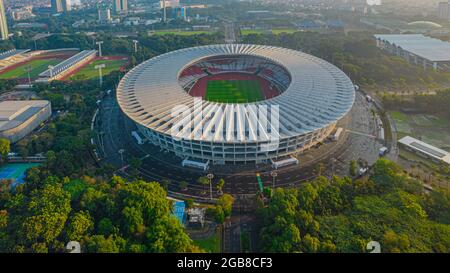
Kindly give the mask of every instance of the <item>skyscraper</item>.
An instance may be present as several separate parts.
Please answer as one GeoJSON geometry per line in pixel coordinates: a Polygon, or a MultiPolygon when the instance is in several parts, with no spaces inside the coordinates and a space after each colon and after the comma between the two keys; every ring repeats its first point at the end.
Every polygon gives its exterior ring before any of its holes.
{"type": "Polygon", "coordinates": [[[114,11],[116,14],[120,14],[125,13],[128,11],[128,5],[127,0],[114,0],[114,11]]]}
{"type": "Polygon", "coordinates": [[[109,8],[99,7],[98,10],[98,21],[101,23],[106,23],[111,21],[111,13],[109,8]]]}
{"type": "Polygon", "coordinates": [[[3,40],[7,40],[9,36],[8,29],[7,21],[6,18],[5,9],[4,5],[3,0],[0,0],[0,25],[1,39],[3,40]]]}
{"type": "Polygon", "coordinates": [[[450,1],[446,2],[440,2],[438,8],[438,17],[445,20],[450,21],[450,1]]]}
{"type": "Polygon", "coordinates": [[[51,3],[52,11],[55,13],[59,13],[68,12],[72,9],[71,8],[70,0],[52,0],[51,3]]]}

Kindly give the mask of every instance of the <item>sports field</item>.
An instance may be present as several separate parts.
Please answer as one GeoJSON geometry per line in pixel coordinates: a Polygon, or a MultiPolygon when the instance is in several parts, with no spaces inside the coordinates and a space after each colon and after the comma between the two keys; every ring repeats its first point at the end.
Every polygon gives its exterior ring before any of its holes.
{"type": "Polygon", "coordinates": [[[14,180],[12,185],[13,189],[15,186],[24,182],[25,174],[28,169],[34,167],[41,165],[37,163],[10,163],[12,164],[7,164],[4,166],[0,168],[0,180],[3,179],[12,179],[14,180]]]}
{"type": "Polygon", "coordinates": [[[284,33],[286,34],[290,34],[295,33],[300,31],[299,29],[295,28],[282,28],[278,29],[270,29],[272,30],[266,29],[241,29],[240,31],[242,36],[250,35],[255,34],[272,34],[276,35],[284,33]]]}
{"type": "Polygon", "coordinates": [[[52,58],[54,59],[36,59],[19,65],[15,67],[0,74],[0,79],[11,79],[15,78],[20,79],[24,79],[28,78],[28,73],[25,68],[31,67],[30,75],[31,79],[37,78],[39,74],[47,70],[49,65],[56,65],[64,60],[52,58]]]}
{"type": "Polygon", "coordinates": [[[405,136],[412,136],[437,147],[450,151],[450,122],[443,117],[435,116],[427,114],[406,114],[399,111],[394,111],[390,113],[395,123],[399,139],[405,136]]]}
{"type": "Polygon", "coordinates": [[[260,82],[256,80],[211,80],[207,82],[206,96],[206,100],[211,101],[225,103],[242,103],[259,101],[264,99],[261,88],[260,82]]]}
{"type": "Polygon", "coordinates": [[[87,80],[97,78],[99,77],[99,73],[98,69],[94,69],[96,65],[105,64],[105,68],[101,70],[104,77],[114,71],[118,71],[127,64],[128,60],[125,56],[124,58],[104,59],[96,60],[85,66],[71,76],[70,77],[71,80],[87,80]]]}

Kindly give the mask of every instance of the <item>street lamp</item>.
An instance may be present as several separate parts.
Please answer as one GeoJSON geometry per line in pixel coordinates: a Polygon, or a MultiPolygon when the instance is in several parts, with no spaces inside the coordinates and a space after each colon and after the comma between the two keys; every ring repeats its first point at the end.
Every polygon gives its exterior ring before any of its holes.
{"type": "Polygon", "coordinates": [[[102,47],[103,41],[96,42],[97,46],[98,44],[99,50],[99,57],[102,57],[102,47]]]}
{"type": "Polygon", "coordinates": [[[213,199],[212,192],[212,180],[214,177],[215,176],[211,173],[210,173],[208,174],[207,175],[208,180],[209,178],[210,186],[210,197],[211,201],[213,199]]]}
{"type": "Polygon", "coordinates": [[[31,87],[31,78],[30,73],[32,70],[32,68],[29,64],[25,69],[26,73],[27,71],[28,77],[28,82],[31,87]]]}
{"type": "Polygon", "coordinates": [[[273,171],[269,174],[272,176],[273,180],[273,189],[275,189],[275,185],[276,177],[278,176],[277,172],[273,171]]]}
{"type": "Polygon", "coordinates": [[[97,65],[96,64],[95,69],[98,69],[99,71],[99,76],[100,86],[102,86],[103,82],[103,78],[102,69],[106,67],[106,65],[104,64],[99,64],[101,65],[97,65]]]}
{"type": "Polygon", "coordinates": [[[135,53],[137,53],[138,49],[137,45],[138,43],[138,41],[137,40],[133,40],[135,53]]]}
{"type": "Polygon", "coordinates": [[[122,163],[122,169],[124,165],[123,153],[126,151],[123,149],[121,149],[117,152],[120,154],[122,163]]]}

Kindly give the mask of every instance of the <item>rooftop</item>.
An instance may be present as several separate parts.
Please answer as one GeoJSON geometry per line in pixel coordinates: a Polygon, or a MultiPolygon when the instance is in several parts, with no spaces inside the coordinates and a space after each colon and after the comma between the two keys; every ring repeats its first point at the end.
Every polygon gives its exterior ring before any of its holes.
{"type": "Polygon", "coordinates": [[[286,69],[292,78],[288,87],[282,94],[270,99],[249,103],[220,103],[202,100],[203,109],[211,114],[191,120],[185,128],[194,128],[190,134],[189,138],[197,140],[211,140],[221,142],[225,139],[229,143],[267,141],[268,137],[267,133],[258,133],[259,124],[245,131],[245,119],[240,117],[257,115],[255,113],[245,114],[248,107],[264,106],[269,108],[273,106],[279,108],[279,120],[272,122],[268,120],[267,129],[279,125],[278,132],[282,138],[296,136],[327,127],[343,117],[352,107],[355,96],[354,86],[350,79],[340,70],[328,62],[302,52],[276,47],[257,45],[231,44],[188,48],[164,54],[151,59],[137,66],[122,79],[117,90],[117,98],[122,111],[135,122],[145,127],[163,134],[172,135],[172,126],[177,124],[177,117],[172,115],[172,109],[180,105],[186,105],[193,114],[195,98],[188,94],[178,82],[180,74],[187,67],[205,60],[218,57],[238,57],[250,61],[255,58],[264,58],[267,64],[276,64],[286,69]],[[193,125],[201,119],[198,124],[208,124],[200,133],[201,126],[193,125]],[[223,128],[215,131],[214,122],[218,122],[223,128]]]}
{"type": "Polygon", "coordinates": [[[446,61],[450,61],[450,43],[442,41],[438,39],[427,37],[421,34],[384,34],[380,35],[376,34],[375,37],[378,39],[386,41],[414,54],[419,56],[430,61],[441,62],[446,61]]]}
{"type": "Polygon", "coordinates": [[[49,101],[39,100],[35,100],[31,101],[6,101],[0,102],[0,131],[4,131],[9,130],[18,126],[26,121],[35,114],[50,103],[49,101]]]}
{"type": "Polygon", "coordinates": [[[450,164],[450,153],[439,148],[433,146],[424,142],[409,136],[406,136],[399,140],[399,144],[400,143],[409,147],[413,149],[421,152],[429,156],[445,163],[450,164]]]}

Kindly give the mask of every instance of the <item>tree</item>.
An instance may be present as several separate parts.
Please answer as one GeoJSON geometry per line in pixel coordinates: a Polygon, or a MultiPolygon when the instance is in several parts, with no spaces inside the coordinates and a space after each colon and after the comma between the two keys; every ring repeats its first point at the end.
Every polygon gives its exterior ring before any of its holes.
{"type": "Polygon", "coordinates": [[[326,167],[324,163],[320,163],[316,165],[315,170],[315,171],[318,176],[322,176],[326,169],[326,167]]]}
{"type": "Polygon", "coordinates": [[[224,186],[225,182],[225,180],[224,179],[220,179],[217,184],[216,187],[217,190],[219,194],[222,194],[223,193],[222,190],[224,186]]]}
{"type": "Polygon", "coordinates": [[[180,191],[185,191],[187,189],[188,185],[189,184],[185,181],[180,181],[179,183],[179,187],[178,187],[180,191]]]}
{"type": "Polygon", "coordinates": [[[93,220],[90,215],[89,212],[85,211],[81,211],[76,213],[75,214],[69,221],[68,227],[66,229],[67,241],[80,241],[84,238],[82,237],[88,236],[91,231],[93,230],[94,226],[93,220]]]}
{"type": "Polygon", "coordinates": [[[36,189],[31,192],[31,197],[29,201],[25,206],[25,217],[19,232],[21,238],[29,245],[36,243],[44,243],[48,246],[52,245],[63,230],[71,210],[70,199],[70,195],[62,189],[61,185],[53,184],[46,184],[42,190],[36,189]]]}
{"type": "Polygon", "coordinates": [[[409,237],[404,234],[396,234],[393,230],[389,230],[384,233],[382,243],[383,248],[381,249],[385,252],[398,253],[402,252],[407,251],[410,246],[410,242],[408,238],[409,237]]]}
{"type": "Polygon", "coordinates": [[[202,194],[205,194],[206,192],[205,188],[208,184],[209,186],[210,181],[207,177],[203,176],[201,177],[199,177],[197,181],[198,181],[199,184],[203,185],[203,190],[202,194]]]}
{"type": "Polygon", "coordinates": [[[225,214],[224,210],[222,206],[215,206],[214,213],[214,217],[216,222],[220,224],[223,224],[225,220],[225,214]]]}
{"type": "Polygon", "coordinates": [[[218,202],[218,206],[221,206],[223,209],[225,217],[231,217],[232,207],[233,207],[234,199],[231,195],[227,194],[223,194],[219,199],[218,202]]]}
{"type": "Polygon", "coordinates": [[[171,180],[167,179],[163,179],[161,182],[161,185],[163,189],[167,191],[168,190],[170,185],[171,185],[171,180]]]}
{"type": "Polygon", "coordinates": [[[358,164],[356,160],[351,160],[350,163],[349,170],[349,174],[353,177],[357,175],[358,168],[358,164]]]}
{"type": "Polygon", "coordinates": [[[116,228],[110,218],[103,218],[99,221],[97,230],[99,234],[107,236],[118,233],[118,229],[116,228]]]}
{"type": "Polygon", "coordinates": [[[4,138],[0,138],[0,163],[6,160],[8,155],[10,152],[10,144],[11,144],[9,140],[4,138]]]}

